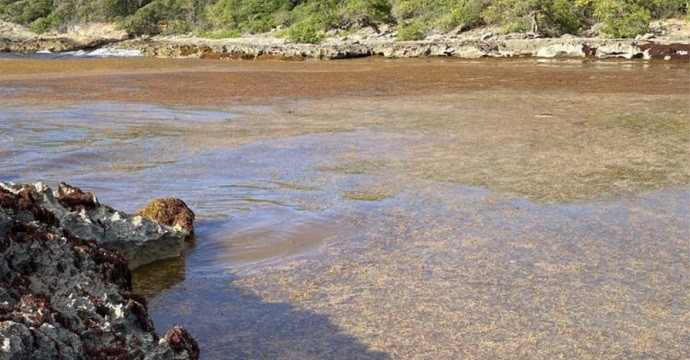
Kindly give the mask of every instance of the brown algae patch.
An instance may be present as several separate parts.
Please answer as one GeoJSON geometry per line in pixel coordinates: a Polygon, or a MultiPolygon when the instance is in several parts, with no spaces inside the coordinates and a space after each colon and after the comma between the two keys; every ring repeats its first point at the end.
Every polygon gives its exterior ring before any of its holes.
{"type": "Polygon", "coordinates": [[[416,194],[407,194],[392,205],[364,212],[358,218],[354,238],[367,233],[367,246],[359,246],[356,241],[341,241],[333,250],[342,255],[324,260],[296,264],[282,269],[263,270],[241,279],[237,285],[251,287],[269,301],[288,301],[296,307],[332,316],[334,322],[378,350],[384,350],[394,358],[423,358],[425,354],[448,358],[575,357],[579,358],[630,357],[647,354],[663,357],[685,357],[688,348],[668,344],[682,344],[688,322],[686,293],[687,253],[683,251],[687,241],[687,191],[679,190],[619,201],[599,201],[582,205],[541,205],[489,194],[477,194],[449,185],[439,185],[436,190],[415,186],[416,194]],[[423,212],[411,210],[422,207],[423,212]]]}
{"type": "Polygon", "coordinates": [[[356,190],[352,191],[348,191],[343,193],[342,198],[347,200],[368,201],[379,201],[391,198],[392,194],[385,192],[377,192],[366,190],[356,190]]]}
{"type": "MultiPolygon", "coordinates": [[[[356,174],[354,175],[370,174],[382,170],[386,163],[380,160],[368,159],[353,159],[353,154],[345,154],[341,156],[343,161],[333,165],[316,166],[316,170],[326,172],[331,172],[345,174],[356,174]]],[[[359,157],[359,155],[355,155],[354,157],[359,157]]]]}
{"type": "Polygon", "coordinates": [[[342,198],[347,200],[368,201],[380,201],[392,198],[395,194],[391,189],[385,188],[370,188],[359,186],[352,190],[342,192],[342,198]]]}
{"type": "MultiPolygon", "coordinates": [[[[531,199],[548,203],[582,201],[603,196],[627,195],[685,184],[690,178],[687,161],[690,157],[688,136],[689,104],[687,96],[609,95],[605,97],[564,92],[559,94],[523,94],[489,92],[482,95],[450,95],[380,101],[357,100],[361,109],[376,108],[376,115],[368,117],[366,111],[359,112],[351,124],[383,133],[381,141],[402,142],[401,150],[380,161],[348,159],[339,164],[319,167],[322,171],[361,174],[382,171],[386,167],[413,177],[476,185],[521,194],[531,199]],[[545,113],[553,114],[546,118],[541,115],[545,113]],[[386,139],[386,134],[395,134],[386,139]]],[[[343,116],[354,100],[347,100],[330,101],[327,108],[317,104],[311,108],[313,119],[343,116]]]]}

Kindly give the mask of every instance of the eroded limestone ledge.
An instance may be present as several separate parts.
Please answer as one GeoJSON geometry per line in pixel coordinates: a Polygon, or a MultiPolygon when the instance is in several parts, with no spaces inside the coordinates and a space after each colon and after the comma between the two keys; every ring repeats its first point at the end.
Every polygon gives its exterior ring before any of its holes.
{"type": "MultiPolygon", "coordinates": [[[[0,359],[81,359],[92,358],[125,359],[199,359],[199,346],[187,331],[176,325],[161,338],[156,333],[148,313],[145,299],[132,293],[130,268],[125,257],[105,246],[115,247],[115,241],[124,242],[123,248],[142,249],[141,243],[163,240],[166,244],[179,243],[183,237],[182,233],[147,220],[121,213],[99,203],[93,195],[62,183],[56,194],[42,183],[18,185],[0,183],[0,359]]],[[[179,253],[179,248],[167,254],[179,253]]],[[[141,257],[135,257],[135,261],[143,261],[141,257]]]]}
{"type": "Polygon", "coordinates": [[[28,184],[21,186],[4,184],[0,182],[0,189],[16,195],[27,196],[38,206],[56,219],[58,226],[70,232],[80,239],[95,241],[98,245],[120,253],[127,261],[130,270],[154,261],[175,257],[180,255],[185,238],[189,235],[189,231],[180,228],[176,229],[169,226],[138,215],[131,215],[114,209],[106,205],[100,204],[93,194],[83,192],[78,188],[62,183],[55,192],[43,183],[28,184]]]}
{"type": "Polygon", "coordinates": [[[291,60],[320,59],[324,60],[356,58],[376,56],[388,58],[413,58],[436,57],[475,58],[489,57],[494,58],[528,57],[545,58],[581,58],[602,59],[613,58],[634,59],[689,60],[690,44],[686,41],[617,39],[579,38],[574,37],[562,38],[531,38],[502,36],[486,39],[443,39],[398,42],[390,40],[359,40],[355,41],[335,40],[319,44],[307,44],[291,43],[281,39],[260,38],[254,39],[232,39],[216,40],[182,37],[163,37],[128,40],[111,46],[113,48],[123,50],[138,50],[144,55],[164,58],[189,57],[216,59],[270,60],[274,59],[291,60]]]}

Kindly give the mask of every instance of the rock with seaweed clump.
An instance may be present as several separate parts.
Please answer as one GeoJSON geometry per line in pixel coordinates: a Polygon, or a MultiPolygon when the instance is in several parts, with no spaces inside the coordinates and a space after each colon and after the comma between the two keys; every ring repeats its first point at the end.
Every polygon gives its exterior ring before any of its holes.
{"type": "MultiPolygon", "coordinates": [[[[132,293],[130,272],[127,259],[118,253],[101,246],[98,241],[81,238],[63,224],[72,217],[81,218],[83,227],[88,230],[87,222],[99,219],[85,215],[90,211],[101,211],[112,214],[114,210],[102,207],[92,195],[66,185],[57,193],[57,200],[46,186],[41,184],[7,185],[0,183],[0,359],[199,359],[199,346],[184,328],[174,327],[162,338],[157,335],[148,313],[145,299],[132,293]]],[[[76,220],[69,223],[78,230],[76,220]]]]}
{"type": "Polygon", "coordinates": [[[54,192],[43,183],[27,184],[22,186],[0,182],[0,188],[23,196],[26,203],[40,209],[41,218],[36,220],[48,220],[84,240],[93,240],[101,246],[118,252],[127,260],[130,270],[146,264],[159,260],[180,256],[184,243],[184,239],[190,234],[186,231],[178,230],[145,217],[127,214],[100,203],[95,196],[76,187],[63,183],[59,184],[58,191],[54,192]]]}
{"type": "Polygon", "coordinates": [[[188,233],[190,239],[193,238],[194,232],[193,226],[195,215],[189,208],[185,202],[178,198],[166,198],[156,199],[150,202],[144,209],[137,212],[137,214],[166,225],[173,227],[173,228],[188,233]]]}
{"type": "Polygon", "coordinates": [[[39,208],[43,218],[48,218],[58,226],[85,240],[91,240],[108,249],[116,251],[124,257],[132,270],[140,266],[159,260],[180,256],[184,243],[184,239],[190,234],[141,216],[127,214],[100,203],[93,194],[62,182],[55,193],[43,183],[28,184],[22,186],[0,183],[0,188],[23,195],[28,203],[39,208]]]}

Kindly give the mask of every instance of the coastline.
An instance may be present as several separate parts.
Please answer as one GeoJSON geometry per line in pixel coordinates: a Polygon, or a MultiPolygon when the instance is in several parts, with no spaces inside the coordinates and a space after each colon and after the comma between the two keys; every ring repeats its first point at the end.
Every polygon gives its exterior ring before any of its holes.
{"type": "Polygon", "coordinates": [[[194,57],[205,59],[233,59],[252,60],[259,59],[303,60],[310,59],[329,60],[359,58],[377,56],[387,58],[408,58],[449,57],[471,59],[487,57],[498,58],[532,57],[543,58],[595,58],[599,59],[614,58],[656,60],[689,60],[690,44],[676,41],[585,38],[548,38],[516,39],[503,37],[482,40],[466,40],[448,39],[396,42],[398,41],[347,41],[339,40],[316,44],[300,44],[272,38],[256,41],[247,38],[216,40],[196,38],[167,37],[129,40],[113,45],[114,49],[137,50],[146,56],[169,58],[194,57]]]}
{"type": "Polygon", "coordinates": [[[568,35],[558,38],[544,38],[522,33],[501,34],[496,28],[477,29],[466,33],[434,35],[418,41],[396,41],[391,31],[376,32],[369,28],[363,28],[353,33],[334,33],[319,44],[296,43],[269,33],[236,38],[216,39],[202,38],[189,35],[130,38],[126,33],[111,28],[101,31],[92,26],[59,34],[38,35],[29,32],[17,25],[2,23],[0,27],[0,53],[28,53],[47,52],[56,53],[101,50],[141,54],[147,57],[260,60],[290,60],[297,61],[313,59],[323,60],[349,59],[366,57],[403,58],[451,57],[465,59],[488,58],[563,58],[606,59],[611,58],[657,60],[690,60],[690,36],[685,35],[685,26],[678,31],[658,36],[652,33],[633,39],[609,39],[597,37],[577,37],[568,35]]]}

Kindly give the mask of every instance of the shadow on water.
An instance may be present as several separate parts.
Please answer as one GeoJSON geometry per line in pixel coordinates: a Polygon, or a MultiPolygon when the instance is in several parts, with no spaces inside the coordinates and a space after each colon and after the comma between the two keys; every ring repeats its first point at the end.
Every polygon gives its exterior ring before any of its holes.
{"type": "Polygon", "coordinates": [[[287,303],[270,303],[248,290],[233,285],[234,276],[229,274],[205,274],[187,279],[162,296],[150,300],[151,315],[158,329],[166,329],[176,324],[183,324],[200,343],[203,358],[210,359],[390,359],[388,354],[372,350],[356,338],[346,333],[331,321],[327,316],[299,309],[287,303]]]}
{"type": "MultiPolygon", "coordinates": [[[[372,350],[353,336],[348,334],[330,320],[328,316],[297,308],[292,304],[284,302],[267,302],[249,289],[233,284],[238,277],[231,272],[227,264],[204,266],[203,264],[212,260],[208,253],[222,253],[222,247],[236,246],[216,238],[218,232],[229,232],[223,225],[227,220],[205,219],[199,229],[195,243],[189,245],[184,257],[164,260],[143,266],[133,272],[134,291],[148,298],[150,315],[160,332],[177,324],[183,325],[198,341],[202,350],[202,358],[209,359],[389,359],[388,354],[372,350]]],[[[232,259],[233,268],[247,261],[254,264],[257,257],[251,255],[248,259],[232,259]]],[[[266,245],[266,249],[259,251],[273,253],[274,246],[266,245]]]]}
{"type": "Polygon", "coordinates": [[[180,282],[184,281],[186,273],[185,268],[185,257],[177,257],[175,258],[162,260],[142,266],[132,272],[132,283],[134,292],[143,296],[147,299],[159,295],[165,291],[170,289],[180,282]]]}

